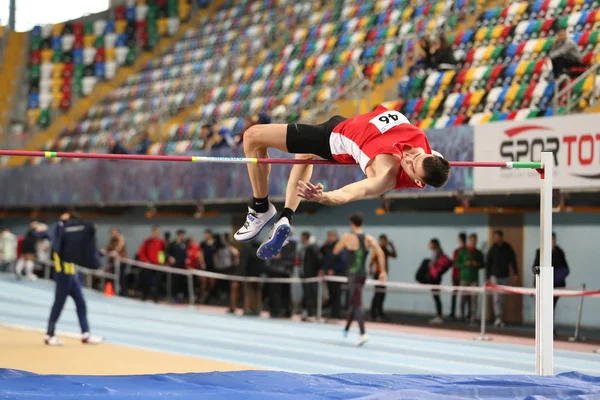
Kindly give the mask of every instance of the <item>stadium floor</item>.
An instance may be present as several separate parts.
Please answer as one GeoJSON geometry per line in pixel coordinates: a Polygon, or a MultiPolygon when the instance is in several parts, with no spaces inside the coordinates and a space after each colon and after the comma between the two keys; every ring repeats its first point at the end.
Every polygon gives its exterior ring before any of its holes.
{"type": "MultiPolygon", "coordinates": [[[[93,348],[115,363],[124,363],[136,353],[126,353],[121,346],[198,360],[198,368],[191,360],[188,364],[172,359],[179,368],[171,369],[166,362],[159,363],[163,368],[149,372],[147,363],[137,363],[147,367],[138,371],[128,370],[128,374],[157,372],[214,371],[229,371],[233,369],[264,369],[303,374],[419,374],[426,377],[432,374],[495,375],[534,375],[534,348],[530,345],[477,341],[390,330],[369,330],[370,343],[361,348],[355,348],[356,328],[352,329],[350,338],[343,340],[340,325],[299,323],[294,321],[248,318],[181,307],[158,305],[120,298],[107,298],[97,292],[86,290],[89,318],[93,333],[107,337],[109,344],[93,348]]],[[[30,282],[24,281],[16,282],[12,276],[0,275],[0,324],[24,326],[44,330],[53,297],[54,283],[47,281],[30,282]]],[[[573,371],[581,374],[600,376],[600,355],[585,352],[557,349],[555,353],[555,374],[573,371]]],[[[39,352],[24,352],[31,344],[23,345],[23,352],[13,349],[12,356],[0,358],[2,368],[25,369],[32,372],[48,373],[48,370],[35,370],[45,355],[41,331],[36,335],[27,334],[39,344],[39,352]],[[11,364],[11,360],[21,360],[30,357],[30,363],[11,364]]],[[[73,303],[69,300],[58,325],[59,331],[77,333],[79,328],[73,303]]],[[[27,378],[16,372],[12,375],[5,371],[0,376],[0,393],[7,389],[5,384],[27,378]]],[[[598,390],[594,396],[600,396],[600,383],[592,377],[564,376],[551,379],[572,379],[590,384],[598,390]]],[[[55,352],[77,347],[71,357],[87,357],[80,344],[71,342],[63,349],[51,349],[55,352]]],[[[361,375],[372,390],[378,389],[377,375],[361,375]]],[[[107,371],[99,370],[101,374],[118,373],[108,361],[107,371]]],[[[74,373],[74,371],[61,371],[57,360],[56,373],[74,373]]],[[[529,383],[539,378],[527,377],[529,383]]],[[[416,388],[425,384],[415,381],[416,388]]],[[[251,375],[257,380],[263,375],[251,375]]],[[[347,393],[343,397],[358,397],[347,393]]],[[[513,376],[512,381],[517,382],[519,377],[513,376]]],[[[194,374],[206,377],[212,374],[194,374]]],[[[388,382],[382,385],[392,389],[388,382]]],[[[558,381],[551,386],[560,387],[558,381]]]]}

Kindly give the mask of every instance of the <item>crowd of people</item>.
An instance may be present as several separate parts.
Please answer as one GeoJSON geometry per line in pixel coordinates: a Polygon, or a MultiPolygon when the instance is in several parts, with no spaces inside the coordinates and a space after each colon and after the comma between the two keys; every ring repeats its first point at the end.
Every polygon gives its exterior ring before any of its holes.
{"type": "MultiPolygon", "coordinates": [[[[121,295],[175,303],[189,302],[187,276],[174,274],[168,279],[166,273],[125,264],[122,259],[132,258],[140,262],[182,269],[202,270],[220,274],[253,277],[288,278],[292,277],[311,278],[322,276],[349,276],[348,261],[345,251],[335,255],[333,250],[340,239],[335,231],[329,231],[325,241],[319,245],[309,231],[302,232],[297,241],[293,235],[279,256],[267,261],[259,259],[256,255],[258,241],[245,242],[239,249],[232,244],[227,233],[215,233],[206,229],[201,242],[181,228],[172,239],[170,232],[162,232],[160,226],[154,226],[150,234],[130,257],[125,236],[116,228],[111,228],[109,241],[99,250],[104,256],[105,269],[113,270],[119,262],[121,295]]],[[[245,315],[258,315],[264,310],[268,310],[272,318],[289,318],[296,312],[301,312],[305,320],[315,320],[318,302],[322,301],[325,315],[337,319],[342,318],[349,305],[346,283],[327,281],[324,297],[319,298],[316,282],[302,284],[302,300],[294,303],[291,283],[273,283],[243,282],[199,276],[194,276],[194,294],[198,304],[227,305],[231,314],[241,307],[245,315]]],[[[424,260],[416,274],[416,281],[427,284],[440,284],[447,271],[454,286],[480,286],[483,278],[487,282],[500,285],[519,285],[519,271],[515,252],[498,229],[493,234],[493,242],[485,255],[479,248],[477,234],[458,234],[458,246],[451,255],[446,253],[438,239],[432,238],[428,244],[432,255],[424,260]]],[[[35,265],[51,262],[49,240],[36,237],[33,223],[24,235],[18,236],[5,227],[0,234],[0,271],[12,270],[18,278],[37,279],[35,265]]],[[[429,323],[441,324],[446,320],[462,320],[473,325],[478,318],[476,294],[465,292],[452,294],[449,313],[445,316],[440,292],[434,290],[435,317],[429,323]]],[[[377,280],[383,271],[389,271],[390,260],[398,256],[394,243],[384,233],[377,239],[384,254],[383,263],[373,251],[368,260],[370,278],[377,280]]],[[[556,244],[556,236],[553,235],[552,261],[555,287],[565,287],[569,269],[564,251],[556,244]]],[[[384,310],[386,288],[383,283],[374,288],[368,315],[371,321],[390,321],[384,310]]],[[[494,326],[503,327],[503,293],[493,292],[494,326]]],[[[539,265],[539,248],[533,265],[539,265]]],[[[555,297],[554,306],[559,298],[555,297]]]]}

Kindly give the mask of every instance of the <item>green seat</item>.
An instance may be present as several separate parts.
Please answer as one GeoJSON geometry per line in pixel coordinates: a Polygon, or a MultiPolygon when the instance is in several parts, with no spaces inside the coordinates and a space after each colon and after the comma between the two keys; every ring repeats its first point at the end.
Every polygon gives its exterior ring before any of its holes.
{"type": "Polygon", "coordinates": [[[317,85],[321,84],[323,81],[324,76],[326,72],[327,71],[322,71],[320,72],[319,72],[315,78],[314,84],[315,83],[317,85]]]}
{"type": "Polygon", "coordinates": [[[275,83],[273,88],[273,92],[275,93],[278,93],[281,89],[283,81],[283,78],[278,78],[275,83]]]}
{"type": "Polygon", "coordinates": [[[504,49],[504,47],[500,45],[501,46],[496,46],[490,58],[491,61],[497,61],[501,56],[504,49]]]}
{"type": "Polygon", "coordinates": [[[155,20],[156,22],[158,11],[158,7],[156,4],[152,4],[148,6],[147,18],[148,22],[151,20],[155,20]]]}
{"type": "Polygon", "coordinates": [[[558,25],[559,29],[565,29],[569,26],[568,25],[569,16],[564,16],[566,17],[562,17],[559,21],[559,23],[558,25]]]}
{"type": "Polygon", "coordinates": [[[523,83],[519,89],[515,96],[515,99],[512,106],[512,109],[518,109],[522,102],[524,98],[524,96],[528,88],[528,84],[527,83],[523,83]]]}
{"type": "Polygon", "coordinates": [[[93,22],[89,21],[84,23],[84,35],[90,35],[94,34],[93,22]]]}
{"type": "Polygon", "coordinates": [[[484,38],[484,42],[489,42],[492,37],[493,32],[495,28],[495,26],[490,26],[492,27],[489,27],[484,38]]]}
{"type": "Polygon", "coordinates": [[[421,111],[420,111],[418,119],[421,120],[425,119],[429,110],[431,101],[433,97],[431,96],[429,96],[423,105],[421,111]]]}
{"type": "Polygon", "coordinates": [[[34,51],[40,50],[41,46],[41,38],[36,36],[31,36],[30,44],[30,48],[33,52],[34,51]]]}
{"type": "Polygon", "coordinates": [[[62,50],[58,49],[59,50],[54,50],[52,57],[52,62],[54,63],[58,63],[62,62],[63,54],[62,50]]]}
{"type": "Polygon", "coordinates": [[[96,37],[94,46],[95,46],[96,49],[105,47],[104,46],[104,36],[100,36],[96,37]]]}
{"type": "Polygon", "coordinates": [[[527,119],[536,118],[537,118],[538,114],[539,114],[539,110],[535,109],[534,109],[530,111],[527,116],[527,119]]]}
{"type": "Polygon", "coordinates": [[[48,109],[42,109],[40,113],[38,121],[38,123],[40,127],[45,128],[49,126],[50,122],[50,110],[48,109]]]}
{"type": "Polygon", "coordinates": [[[75,64],[73,73],[74,79],[79,79],[83,78],[84,70],[84,65],[82,64],[75,64]]]}
{"type": "Polygon", "coordinates": [[[39,81],[41,73],[41,67],[38,63],[38,65],[32,65],[30,68],[30,80],[35,81],[39,81]]]}
{"type": "Polygon", "coordinates": [[[533,61],[529,62],[526,68],[524,73],[524,77],[529,77],[533,74],[537,61],[533,61]]]}
{"type": "Polygon", "coordinates": [[[126,57],[125,64],[128,66],[130,66],[134,64],[137,57],[137,53],[135,48],[130,48],[128,52],[126,57]]]}
{"type": "Polygon", "coordinates": [[[588,40],[588,45],[594,45],[598,43],[598,37],[600,33],[600,31],[596,30],[591,33],[588,40]]]}
{"type": "Polygon", "coordinates": [[[490,120],[490,122],[492,122],[497,121],[500,116],[503,113],[495,111],[497,112],[494,112],[490,120]]]}
{"type": "Polygon", "coordinates": [[[536,38],[539,37],[543,24],[544,20],[540,20],[542,19],[538,20],[532,31],[532,35],[531,36],[532,38],[536,38]]]}
{"type": "Polygon", "coordinates": [[[78,96],[82,96],[83,95],[83,91],[82,78],[80,77],[78,78],[76,77],[73,82],[73,88],[75,92],[78,96]]]}
{"type": "MultiPolygon", "coordinates": [[[[456,15],[451,15],[448,19],[447,23],[446,23],[448,28],[453,29],[455,29],[457,25],[458,20],[458,16],[456,15]]],[[[452,43],[451,41],[450,43],[452,43]]]]}

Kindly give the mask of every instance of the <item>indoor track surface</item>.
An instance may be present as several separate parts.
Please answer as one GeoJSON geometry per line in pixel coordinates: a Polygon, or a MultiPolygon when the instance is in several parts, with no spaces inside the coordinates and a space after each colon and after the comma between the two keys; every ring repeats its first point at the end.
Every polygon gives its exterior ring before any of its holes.
{"type": "MultiPolygon", "coordinates": [[[[178,368],[170,368],[165,360],[160,370],[127,371],[128,374],[156,372],[174,372],[228,371],[235,369],[263,369],[305,374],[464,374],[466,378],[473,379],[473,375],[497,375],[490,381],[501,382],[499,374],[533,375],[535,371],[534,348],[528,345],[477,341],[386,330],[368,330],[370,340],[363,348],[355,348],[357,328],[353,327],[349,338],[344,339],[339,325],[244,317],[191,309],[185,306],[174,307],[114,297],[108,298],[97,292],[85,290],[89,320],[94,334],[105,336],[109,345],[96,346],[92,351],[101,352],[115,363],[127,363],[126,358],[136,358],[135,353],[127,354],[119,351],[120,346],[192,359],[202,358],[203,367],[195,368],[192,361],[182,369],[176,358],[172,361],[178,368]]],[[[54,283],[49,281],[15,281],[11,275],[0,275],[0,324],[44,329],[53,299],[54,283]]],[[[570,394],[583,395],[597,389],[591,397],[559,397],[564,398],[600,398],[600,384],[597,379],[586,377],[580,378],[579,374],[600,376],[600,354],[556,349],[555,354],[555,374],[576,371],[575,375],[549,378],[575,381],[588,384],[588,389],[570,394]]],[[[0,367],[19,369],[37,373],[49,373],[49,370],[36,370],[35,366],[44,364],[43,334],[39,330],[34,343],[23,344],[23,353],[13,347],[10,357],[4,348],[0,353],[0,367]],[[30,358],[29,368],[23,359],[30,358]]],[[[58,325],[59,332],[77,333],[79,329],[73,302],[69,299],[58,325]]],[[[6,384],[24,379],[43,379],[18,372],[3,371],[0,375],[0,394],[5,394],[6,384]]],[[[82,351],[81,357],[86,358],[87,347],[71,340],[64,348],[52,351],[82,351]]],[[[397,387],[374,376],[369,386],[374,390],[381,384],[391,390],[397,387]]],[[[80,374],[111,374],[109,361],[105,371],[89,372],[81,370],[80,374]]],[[[373,393],[369,391],[333,397],[359,397],[373,393]]],[[[259,381],[265,372],[245,372],[259,381]]],[[[76,374],[73,370],[64,371],[57,364],[55,373],[76,374]]],[[[415,380],[415,390],[426,384],[415,380]]],[[[522,377],[506,380],[517,383],[522,377]]],[[[357,384],[360,375],[356,375],[352,380],[357,384]]],[[[531,383],[538,378],[524,377],[531,383]]],[[[284,375],[287,380],[298,375],[284,375]]],[[[335,380],[336,385],[342,384],[340,380],[335,380]]],[[[0,331],[3,336],[8,329],[0,331]]]]}

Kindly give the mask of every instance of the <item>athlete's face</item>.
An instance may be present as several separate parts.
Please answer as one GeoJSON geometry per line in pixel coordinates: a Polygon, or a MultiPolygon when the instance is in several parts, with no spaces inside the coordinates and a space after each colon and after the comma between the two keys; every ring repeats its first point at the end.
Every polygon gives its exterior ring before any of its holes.
{"type": "Polygon", "coordinates": [[[425,174],[423,167],[423,163],[424,159],[432,156],[422,151],[418,152],[405,152],[401,162],[402,167],[409,177],[414,183],[420,187],[424,187],[425,183],[423,177],[425,174]]]}

